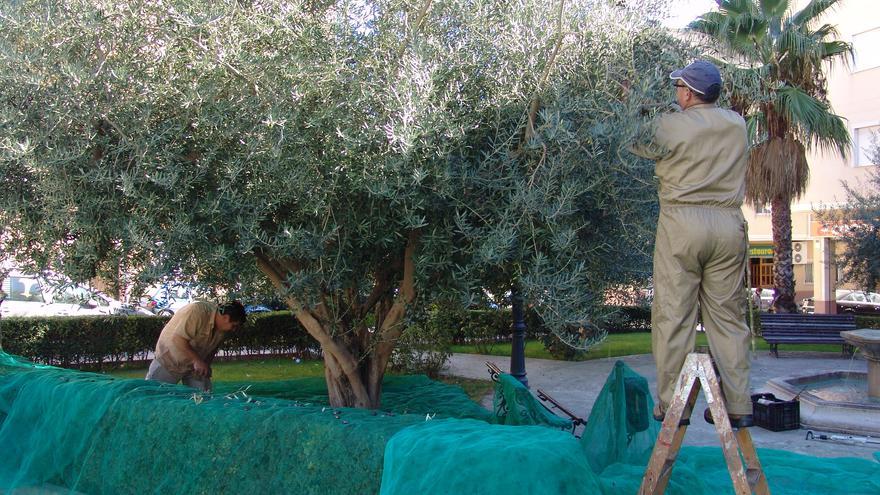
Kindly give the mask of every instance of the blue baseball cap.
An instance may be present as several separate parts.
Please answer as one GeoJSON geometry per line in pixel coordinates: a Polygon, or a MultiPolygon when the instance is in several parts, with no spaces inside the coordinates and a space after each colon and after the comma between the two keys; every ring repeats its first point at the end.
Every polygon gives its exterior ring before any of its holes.
{"type": "Polygon", "coordinates": [[[680,80],[690,89],[702,95],[710,94],[720,91],[722,81],[720,73],[717,67],[713,64],[704,60],[697,60],[684,68],[672,72],[669,77],[676,80],[680,80]]]}

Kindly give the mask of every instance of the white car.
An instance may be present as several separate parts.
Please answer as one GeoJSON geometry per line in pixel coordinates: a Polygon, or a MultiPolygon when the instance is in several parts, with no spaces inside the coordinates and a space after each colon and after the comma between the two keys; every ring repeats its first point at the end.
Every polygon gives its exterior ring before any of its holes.
{"type": "Polygon", "coordinates": [[[141,302],[141,306],[149,309],[154,314],[162,316],[170,316],[185,306],[195,301],[203,299],[201,289],[197,286],[193,284],[183,283],[165,283],[163,284],[150,287],[146,290],[145,297],[141,302]]]}
{"type": "Polygon", "coordinates": [[[3,317],[34,316],[63,316],[151,314],[147,311],[124,304],[96,290],[73,284],[54,287],[38,276],[12,271],[4,278],[0,287],[7,297],[0,305],[0,313],[3,317]]]}

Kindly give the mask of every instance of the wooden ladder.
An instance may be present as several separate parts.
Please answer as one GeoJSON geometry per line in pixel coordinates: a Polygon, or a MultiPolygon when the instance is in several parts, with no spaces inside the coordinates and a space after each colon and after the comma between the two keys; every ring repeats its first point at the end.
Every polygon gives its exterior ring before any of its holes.
{"type": "Polygon", "coordinates": [[[739,428],[734,435],[723,400],[719,381],[709,354],[692,353],[687,356],[676,386],[676,392],[666,414],[639,491],[640,495],[659,495],[664,493],[688,426],[679,424],[686,411],[693,411],[699,391],[703,388],[721,443],[723,452],[733,483],[736,495],[748,495],[754,493],[760,495],[769,495],[769,488],[762,468],[756,453],[748,428],[739,428]]]}

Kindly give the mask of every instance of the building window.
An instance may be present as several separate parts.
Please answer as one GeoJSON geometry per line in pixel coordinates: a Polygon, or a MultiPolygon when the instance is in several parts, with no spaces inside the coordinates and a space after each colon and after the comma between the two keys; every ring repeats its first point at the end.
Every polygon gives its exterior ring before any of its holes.
{"type": "Polygon", "coordinates": [[[873,152],[875,144],[880,144],[877,140],[878,134],[880,134],[880,125],[866,125],[859,127],[855,127],[852,132],[854,151],[853,149],[854,166],[861,166],[878,165],[872,160],[876,157],[873,152]]]}
{"type": "Polygon", "coordinates": [[[804,265],[805,272],[804,279],[804,283],[807,284],[813,284],[813,264],[811,263],[807,263],[805,264],[804,265]]]}
{"type": "Polygon", "coordinates": [[[861,71],[877,67],[880,67],[880,40],[880,28],[876,28],[854,35],[852,41],[854,56],[854,62],[853,71],[861,71]]]}

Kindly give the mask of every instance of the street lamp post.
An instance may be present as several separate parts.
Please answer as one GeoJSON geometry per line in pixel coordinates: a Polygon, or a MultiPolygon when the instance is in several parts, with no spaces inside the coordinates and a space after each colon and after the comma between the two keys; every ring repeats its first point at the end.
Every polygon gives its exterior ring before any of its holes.
{"type": "MultiPolygon", "coordinates": [[[[1,288],[0,290],[0,305],[1,307],[7,296],[7,295],[1,288]]],[[[2,326],[0,326],[0,351],[4,350],[3,349],[3,341],[2,326]]],[[[2,312],[0,312],[0,318],[2,318],[2,312]]],[[[3,279],[1,278],[0,278],[1,281],[3,279]]]]}
{"type": "Polygon", "coordinates": [[[524,385],[528,388],[528,381],[525,368],[525,335],[526,325],[524,319],[523,300],[518,287],[514,287],[512,291],[512,314],[513,318],[512,335],[512,345],[510,367],[510,373],[524,385]]]}

